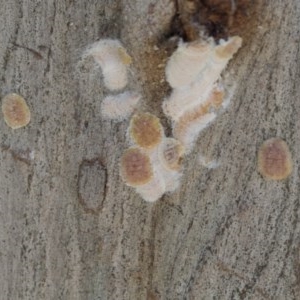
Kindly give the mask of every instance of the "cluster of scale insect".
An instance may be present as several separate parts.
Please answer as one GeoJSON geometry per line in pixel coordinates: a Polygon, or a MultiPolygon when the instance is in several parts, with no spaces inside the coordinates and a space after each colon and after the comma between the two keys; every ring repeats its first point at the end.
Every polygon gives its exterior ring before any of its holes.
{"type": "Polygon", "coordinates": [[[177,49],[172,55],[169,60],[166,67],[166,78],[168,82],[173,89],[170,96],[163,101],[163,109],[165,114],[172,120],[173,128],[173,136],[177,139],[182,142],[187,152],[192,150],[196,139],[201,131],[205,128],[215,119],[220,108],[229,102],[225,99],[226,89],[221,82],[221,74],[226,67],[229,61],[241,46],[242,40],[239,36],[228,38],[228,41],[222,41],[217,45],[213,40],[203,41],[196,41],[188,43],[180,43],[177,49]]]}
{"type": "MultiPolygon", "coordinates": [[[[181,163],[183,155],[191,151],[197,137],[201,131],[216,118],[217,112],[225,103],[225,89],[220,80],[221,74],[229,61],[241,46],[241,38],[236,36],[220,42],[217,46],[213,40],[203,41],[196,41],[188,43],[180,43],[177,49],[170,58],[166,67],[166,78],[172,89],[171,95],[163,101],[163,112],[172,120],[173,138],[166,137],[159,119],[152,114],[140,112],[133,115],[131,119],[127,134],[132,146],[124,152],[120,162],[120,170],[122,178],[127,185],[133,187],[146,201],[153,202],[160,198],[164,193],[173,191],[178,188],[182,174],[181,163]]],[[[86,55],[92,55],[102,70],[105,85],[111,92],[124,90],[128,83],[128,68],[132,61],[126,50],[118,40],[105,39],[93,45],[87,50],[86,55]]],[[[103,99],[101,106],[102,115],[106,118],[117,120],[123,120],[129,117],[136,108],[141,96],[134,92],[124,91],[117,94],[110,94],[103,99]]]]}
{"type": "Polygon", "coordinates": [[[143,113],[141,112],[134,115],[131,119],[127,135],[133,147],[126,150],[121,159],[120,165],[122,178],[126,184],[134,188],[142,197],[146,201],[153,202],[159,199],[164,193],[174,191],[179,185],[181,175],[181,158],[184,152],[183,148],[180,142],[172,138],[166,138],[164,131],[159,119],[155,116],[149,113],[143,113]]]}
{"type": "MultiPolygon", "coordinates": [[[[128,137],[133,145],[123,153],[120,163],[120,169],[121,175],[126,184],[135,188],[144,200],[152,202],[160,198],[165,192],[172,191],[178,186],[180,175],[180,162],[183,151],[179,142],[174,139],[165,137],[163,128],[158,118],[152,114],[146,113],[136,113],[131,119],[128,131],[128,137]]],[[[126,50],[118,40],[105,39],[93,44],[84,54],[84,56],[92,56],[101,68],[103,77],[104,84],[112,93],[108,95],[102,100],[101,107],[101,112],[103,117],[108,119],[120,121],[129,117],[136,108],[141,98],[140,94],[136,92],[126,91],[122,91],[128,85],[128,68],[132,61],[126,50]]]]}
{"type": "Polygon", "coordinates": [[[100,67],[102,71],[104,86],[112,92],[103,99],[101,105],[101,113],[104,118],[117,121],[121,121],[127,118],[131,115],[141,99],[141,95],[137,92],[133,91],[127,91],[119,92],[126,88],[128,84],[128,76],[129,68],[132,62],[132,58],[119,40],[107,39],[103,39],[98,42],[91,45],[85,52],[83,57],[92,56],[96,62],[100,67]]]}

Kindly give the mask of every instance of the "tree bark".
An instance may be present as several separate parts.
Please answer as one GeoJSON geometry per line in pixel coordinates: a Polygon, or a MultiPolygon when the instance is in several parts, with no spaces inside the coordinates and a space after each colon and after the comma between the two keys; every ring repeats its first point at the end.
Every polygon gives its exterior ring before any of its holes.
{"type": "Polygon", "coordinates": [[[0,299],[152,299],[300,299],[300,285],[299,165],[300,157],[300,62],[299,46],[300,2],[296,0],[286,1],[259,1],[256,9],[254,25],[242,34],[243,46],[228,67],[237,85],[229,108],[199,138],[195,151],[184,159],[184,173],[181,188],[154,203],[146,203],[130,188],[123,183],[119,175],[119,159],[128,144],[125,138],[128,121],[118,123],[102,120],[100,109],[101,99],[110,92],[103,87],[100,68],[96,68],[93,59],[83,59],[82,54],[88,45],[102,38],[119,38],[133,58],[133,68],[129,88],[141,91],[143,95],[142,109],[161,117],[167,133],[170,134],[170,124],[162,114],[161,103],[169,91],[161,66],[170,54],[166,40],[171,20],[176,12],[175,3],[166,0],[72,1],[2,0],[0,14],[0,54],[1,96],[14,91],[26,98],[33,118],[27,127],[15,130],[9,129],[1,117],[0,202],[0,299]],[[267,181],[258,173],[256,165],[257,150],[264,140],[276,136],[283,138],[290,147],[294,164],[292,175],[284,181],[267,181]],[[208,169],[199,164],[199,153],[217,160],[221,165],[215,169],[208,169]]]}

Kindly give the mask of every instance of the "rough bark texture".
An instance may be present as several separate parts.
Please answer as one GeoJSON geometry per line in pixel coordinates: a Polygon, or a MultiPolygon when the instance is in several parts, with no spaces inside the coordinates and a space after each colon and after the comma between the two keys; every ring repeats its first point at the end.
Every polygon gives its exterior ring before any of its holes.
{"type": "MultiPolygon", "coordinates": [[[[163,80],[164,72],[159,66],[169,54],[163,37],[176,10],[173,2],[165,0],[75,1],[2,0],[0,14],[0,59],[1,97],[10,92],[20,93],[26,99],[32,114],[32,122],[24,129],[12,130],[0,119],[1,140],[0,163],[0,299],[129,299],[300,299],[300,285],[299,165],[300,157],[300,63],[299,44],[300,4],[298,0],[284,1],[276,0],[262,1],[258,4],[255,17],[257,21],[248,37],[245,32],[243,47],[229,66],[237,85],[230,107],[213,125],[202,133],[194,152],[185,159],[185,173],[181,189],[153,204],[146,203],[120,180],[118,168],[119,157],[127,146],[125,134],[128,122],[116,123],[102,120],[100,114],[100,101],[109,92],[103,87],[100,69],[96,68],[92,59],[80,59],[86,46],[104,37],[120,38],[134,59],[134,70],[130,87],[144,92],[143,109],[162,117],[161,102],[169,89],[163,80]],[[281,136],[290,147],[294,163],[293,175],[281,182],[266,181],[257,173],[256,162],[257,150],[264,140],[274,136],[281,136]],[[206,169],[198,163],[198,152],[218,160],[222,164],[216,169],[206,169]]],[[[167,129],[168,120],[162,120],[167,129]]]]}

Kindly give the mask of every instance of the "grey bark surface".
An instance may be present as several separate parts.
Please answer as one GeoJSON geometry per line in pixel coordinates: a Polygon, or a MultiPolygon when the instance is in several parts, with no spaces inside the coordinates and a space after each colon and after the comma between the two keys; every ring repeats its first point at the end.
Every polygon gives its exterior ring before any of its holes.
{"type": "Polygon", "coordinates": [[[1,116],[0,184],[0,299],[91,299],[300,299],[300,225],[299,221],[300,101],[300,59],[299,48],[300,1],[262,1],[258,6],[256,24],[250,39],[244,37],[244,44],[228,68],[237,84],[230,107],[199,137],[196,149],[184,161],[184,175],[181,188],[153,204],[145,202],[120,180],[118,164],[121,154],[128,146],[125,137],[128,121],[118,123],[102,120],[100,112],[101,99],[109,93],[103,85],[100,69],[96,67],[92,59],[82,59],[82,54],[88,45],[102,38],[119,38],[133,58],[133,68],[130,88],[143,91],[143,108],[161,117],[168,133],[169,122],[162,116],[161,103],[168,91],[163,68],[159,67],[169,54],[160,43],[175,12],[174,2],[164,0],[80,1],[64,1],[2,0],[0,12],[0,59],[1,97],[10,92],[17,92],[26,99],[32,114],[32,121],[27,127],[16,130],[9,129],[1,116]],[[256,167],[257,150],[263,141],[276,135],[284,139],[290,147],[294,164],[293,174],[282,182],[267,181],[260,176],[256,167]],[[220,161],[220,166],[215,169],[207,169],[197,162],[199,152],[220,161]]]}

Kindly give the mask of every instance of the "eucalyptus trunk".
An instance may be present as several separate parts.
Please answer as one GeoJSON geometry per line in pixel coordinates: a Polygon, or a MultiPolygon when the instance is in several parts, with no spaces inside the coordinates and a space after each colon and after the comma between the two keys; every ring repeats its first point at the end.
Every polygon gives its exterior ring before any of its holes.
{"type": "Polygon", "coordinates": [[[253,26],[242,32],[243,45],[227,68],[236,83],[230,106],[211,126],[202,132],[192,153],[184,158],[184,175],[179,189],[154,203],[147,203],[120,179],[119,160],[128,145],[126,138],[128,120],[118,123],[101,118],[101,100],[110,92],[104,87],[100,68],[96,67],[93,60],[82,56],[87,46],[103,38],[119,38],[133,59],[129,89],[141,91],[143,109],[161,117],[167,136],[171,134],[170,123],[162,113],[161,103],[171,90],[164,79],[164,65],[172,50],[169,46],[170,25],[178,8],[173,1],[163,0],[92,0],[88,1],[56,0],[41,1],[27,0],[0,0],[0,61],[1,97],[11,92],[23,95],[31,111],[31,121],[26,127],[13,130],[6,125],[2,116],[0,122],[0,299],[68,299],[72,300],[121,299],[300,299],[300,285],[299,165],[300,157],[300,37],[300,0],[283,1],[273,0],[259,1],[249,21],[253,26]],[[294,165],[292,174],[284,181],[266,181],[257,170],[257,151],[265,139],[280,136],[289,145],[294,165]],[[199,154],[217,160],[220,165],[214,169],[205,168],[199,161],[199,154]]]}

